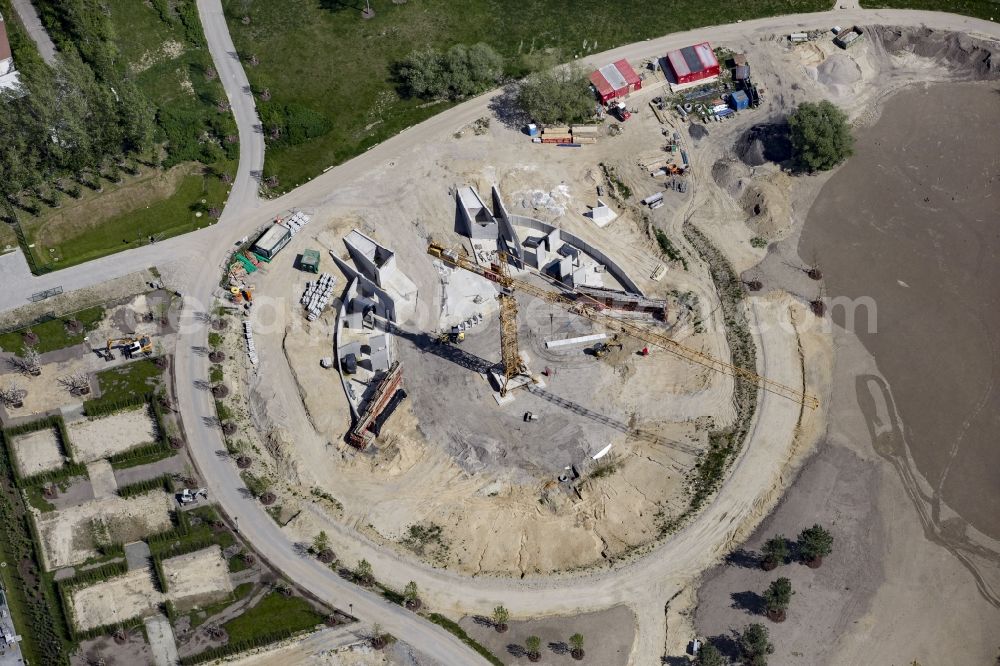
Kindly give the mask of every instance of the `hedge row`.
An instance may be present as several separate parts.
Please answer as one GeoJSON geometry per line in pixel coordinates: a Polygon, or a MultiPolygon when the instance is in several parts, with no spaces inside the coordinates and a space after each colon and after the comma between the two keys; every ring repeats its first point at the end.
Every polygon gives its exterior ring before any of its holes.
{"type": "Polygon", "coordinates": [[[109,463],[114,467],[129,463],[139,459],[153,456],[169,452],[169,446],[161,442],[156,442],[128,450],[112,456],[108,458],[109,463]]]}
{"type": "Polygon", "coordinates": [[[62,417],[57,415],[53,415],[34,421],[4,429],[4,436],[9,440],[14,437],[20,435],[38,431],[52,427],[57,427],[61,423],[64,430],[65,426],[62,417]]]}
{"type": "Polygon", "coordinates": [[[292,637],[296,632],[287,629],[262,635],[254,638],[236,642],[209,649],[197,654],[180,658],[180,666],[188,666],[219,659],[276,643],[292,637]]]}
{"type": "Polygon", "coordinates": [[[37,654],[41,663],[57,665],[69,664],[66,643],[70,636],[63,630],[67,627],[56,591],[42,572],[38,536],[20,494],[7,484],[13,484],[14,476],[13,467],[7,454],[6,437],[0,431],[0,438],[4,445],[0,447],[0,476],[7,478],[0,480],[0,550],[7,561],[21,563],[6,569],[12,585],[6,592],[9,608],[19,632],[25,636],[23,647],[27,655],[37,654]],[[29,586],[24,576],[34,577],[42,583],[29,586]]]}
{"type": "Polygon", "coordinates": [[[143,616],[136,616],[120,622],[104,625],[86,630],[73,632],[75,640],[80,641],[86,640],[103,636],[109,636],[119,629],[125,629],[129,630],[143,626],[143,616]]]}
{"type": "Polygon", "coordinates": [[[178,510],[172,513],[175,522],[175,526],[168,530],[150,535],[144,539],[152,551],[168,549],[170,543],[181,539],[189,534],[191,530],[189,519],[185,512],[178,510]]]}
{"type": "Polygon", "coordinates": [[[19,488],[27,488],[50,483],[56,483],[73,477],[82,476],[88,476],[85,464],[73,462],[66,464],[59,468],[42,472],[22,478],[15,470],[15,481],[19,488]]]}
{"type": "Polygon", "coordinates": [[[437,613],[430,613],[426,617],[432,622],[440,626],[456,636],[460,640],[479,654],[490,663],[496,666],[504,666],[504,662],[482,645],[466,633],[466,632],[461,626],[444,616],[437,613]]]}
{"type": "Polygon", "coordinates": [[[152,558],[154,581],[160,591],[164,594],[168,592],[168,583],[162,565],[162,557],[154,556],[152,558]]]}
{"type": "Polygon", "coordinates": [[[84,401],[83,406],[84,414],[88,417],[95,417],[104,416],[135,407],[152,401],[152,394],[144,394],[131,396],[118,400],[112,401],[99,398],[84,401]]]}
{"type": "Polygon", "coordinates": [[[58,585],[63,588],[74,588],[79,586],[101,582],[127,573],[128,569],[127,561],[123,560],[122,561],[109,563],[95,568],[82,571],[69,578],[58,581],[58,585]]]}
{"type": "Polygon", "coordinates": [[[129,498],[145,494],[157,488],[162,488],[168,493],[173,493],[173,482],[171,474],[164,474],[159,476],[119,487],[117,491],[118,495],[123,498],[129,498]]]}

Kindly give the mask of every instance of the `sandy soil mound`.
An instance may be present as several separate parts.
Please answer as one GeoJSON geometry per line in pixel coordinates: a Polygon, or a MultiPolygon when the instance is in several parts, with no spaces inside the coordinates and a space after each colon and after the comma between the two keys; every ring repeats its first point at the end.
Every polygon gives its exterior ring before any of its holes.
{"type": "Polygon", "coordinates": [[[765,178],[758,178],[748,187],[744,191],[738,202],[748,217],[746,222],[756,235],[772,240],[782,236],[791,225],[789,194],[790,188],[789,177],[780,171],[765,178]]]}
{"type": "Polygon", "coordinates": [[[965,73],[984,79],[1000,77],[1000,47],[964,34],[958,33],[937,31],[927,28],[918,29],[887,26],[876,26],[869,29],[871,36],[880,42],[888,52],[906,51],[922,57],[931,58],[965,73]]]}
{"type": "Polygon", "coordinates": [[[830,88],[835,94],[840,95],[849,94],[852,85],[859,81],[862,77],[861,69],[856,61],[846,54],[834,54],[824,60],[816,69],[818,82],[830,88]]]}
{"type": "Polygon", "coordinates": [[[748,167],[739,161],[730,159],[731,160],[719,160],[712,166],[712,176],[715,183],[731,197],[735,200],[739,198],[745,186],[746,182],[749,179],[750,171],[748,167]]]}

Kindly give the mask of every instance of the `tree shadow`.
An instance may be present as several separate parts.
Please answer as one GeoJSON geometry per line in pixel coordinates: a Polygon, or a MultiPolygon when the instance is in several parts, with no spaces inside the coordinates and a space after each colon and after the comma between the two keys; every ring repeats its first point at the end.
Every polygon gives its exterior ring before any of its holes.
{"type": "Polygon", "coordinates": [[[475,624],[482,626],[491,628],[495,625],[491,618],[481,615],[474,615],[472,619],[475,624]]]}
{"type": "Polygon", "coordinates": [[[704,639],[706,644],[712,644],[724,656],[733,661],[741,657],[738,640],[739,634],[734,630],[727,634],[721,634],[704,639]]]}
{"type": "Polygon", "coordinates": [[[528,653],[526,649],[522,646],[518,644],[511,643],[506,646],[506,651],[513,656],[517,658],[521,658],[526,657],[528,653]]]}
{"type": "Polygon", "coordinates": [[[320,0],[319,7],[325,10],[335,12],[350,9],[354,9],[360,12],[365,9],[364,4],[359,2],[350,2],[343,0],[320,0]]]}
{"type": "Polygon", "coordinates": [[[488,108],[504,126],[513,129],[523,127],[530,122],[530,117],[518,106],[518,86],[514,84],[507,84],[500,93],[492,98],[489,103],[488,108]]]}
{"type": "Polygon", "coordinates": [[[687,656],[669,656],[661,658],[661,664],[668,666],[688,666],[692,663],[687,656]]]}
{"type": "Polygon", "coordinates": [[[725,559],[726,564],[740,568],[758,568],[761,562],[761,558],[757,553],[741,548],[728,554],[725,559]]]}
{"type": "Polygon", "coordinates": [[[736,592],[731,594],[732,603],[731,607],[745,611],[750,614],[757,615],[763,614],[765,610],[765,605],[764,598],[758,593],[751,591],[746,591],[742,592],[736,592]]]}
{"type": "Polygon", "coordinates": [[[551,651],[557,654],[563,655],[564,654],[568,654],[570,651],[568,644],[562,641],[548,642],[548,646],[551,651]]]}

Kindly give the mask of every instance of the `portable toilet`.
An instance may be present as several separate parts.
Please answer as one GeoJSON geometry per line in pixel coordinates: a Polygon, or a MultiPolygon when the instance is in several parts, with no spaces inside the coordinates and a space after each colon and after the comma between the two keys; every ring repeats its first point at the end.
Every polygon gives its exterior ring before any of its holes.
{"type": "Polygon", "coordinates": [[[538,127],[535,123],[527,124],[527,134],[532,137],[538,136],[540,132],[538,127]]]}
{"type": "Polygon", "coordinates": [[[732,93],[729,98],[729,105],[736,111],[744,110],[749,108],[749,99],[745,91],[740,90],[732,93]]]}

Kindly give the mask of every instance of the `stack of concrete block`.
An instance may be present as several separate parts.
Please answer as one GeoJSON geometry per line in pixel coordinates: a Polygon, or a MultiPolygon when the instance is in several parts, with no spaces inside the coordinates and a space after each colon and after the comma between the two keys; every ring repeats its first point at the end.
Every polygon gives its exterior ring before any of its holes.
{"type": "Polygon", "coordinates": [[[307,313],[307,321],[314,321],[320,316],[322,312],[327,306],[332,298],[332,292],[337,278],[326,273],[322,273],[315,282],[311,281],[306,283],[306,287],[300,301],[307,313]]]}
{"type": "Polygon", "coordinates": [[[257,365],[259,361],[256,351],[250,321],[244,321],[243,324],[244,334],[249,360],[253,365],[257,365]]]}

